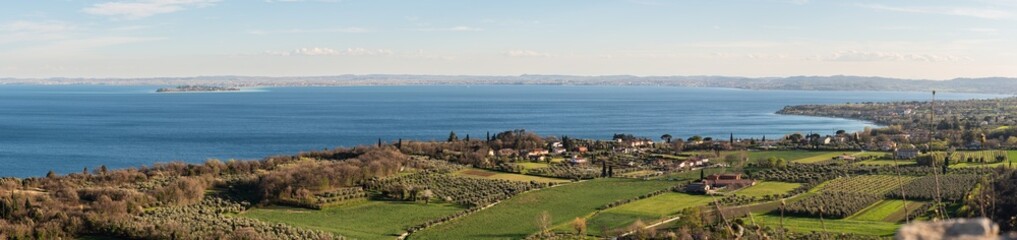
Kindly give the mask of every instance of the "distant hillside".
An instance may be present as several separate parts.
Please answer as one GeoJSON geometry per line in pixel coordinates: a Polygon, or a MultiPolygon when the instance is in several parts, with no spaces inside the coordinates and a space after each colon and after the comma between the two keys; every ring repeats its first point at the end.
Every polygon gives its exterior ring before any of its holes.
{"type": "Polygon", "coordinates": [[[0,84],[91,84],[114,85],[209,85],[239,87],[274,86],[366,86],[389,85],[586,85],[708,87],[747,89],[791,90],[894,91],[928,91],[1011,94],[1017,93],[1017,78],[961,78],[941,81],[851,76],[800,76],[776,78],[757,78],[714,76],[637,76],[623,75],[601,76],[539,75],[501,76],[425,75],[350,75],[282,77],[236,76],[212,76],[157,78],[60,78],[32,79],[0,78],[0,84]]]}

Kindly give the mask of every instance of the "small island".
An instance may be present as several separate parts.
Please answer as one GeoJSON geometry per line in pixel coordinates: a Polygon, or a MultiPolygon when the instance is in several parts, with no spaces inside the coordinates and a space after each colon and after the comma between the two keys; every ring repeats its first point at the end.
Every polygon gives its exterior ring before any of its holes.
{"type": "Polygon", "coordinates": [[[205,85],[182,85],[177,87],[169,88],[160,88],[155,92],[160,93],[188,92],[221,92],[236,91],[240,91],[240,88],[232,87],[209,86],[205,85]]]}

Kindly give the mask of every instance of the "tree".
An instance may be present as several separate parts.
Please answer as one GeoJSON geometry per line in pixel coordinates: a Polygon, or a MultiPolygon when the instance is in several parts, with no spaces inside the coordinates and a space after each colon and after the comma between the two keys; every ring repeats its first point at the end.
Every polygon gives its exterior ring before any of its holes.
{"type": "Polygon", "coordinates": [[[47,178],[51,179],[56,178],[56,173],[53,171],[51,170],[47,173],[46,178],[47,178]]]}
{"type": "Polygon", "coordinates": [[[587,228],[587,224],[585,219],[580,217],[577,217],[572,223],[573,228],[576,230],[576,234],[581,235],[585,235],[587,228]]]}
{"type": "Polygon", "coordinates": [[[688,138],[687,140],[690,142],[696,142],[703,141],[703,139],[702,137],[698,135],[694,135],[694,136],[688,138]]]}
{"type": "Polygon", "coordinates": [[[550,213],[547,211],[543,211],[537,216],[536,223],[537,225],[540,230],[541,233],[547,233],[551,224],[552,219],[550,213]]]}
{"type": "Polygon", "coordinates": [[[672,135],[668,134],[663,134],[661,137],[661,139],[665,141],[667,143],[671,143],[672,137],[672,135]]]}
{"type": "Polygon", "coordinates": [[[425,202],[425,204],[429,204],[429,200],[433,198],[435,194],[434,194],[432,190],[428,189],[425,190],[420,192],[419,194],[420,194],[419,198],[423,199],[425,202]]]}
{"type": "Polygon", "coordinates": [[[455,132],[453,131],[451,131],[449,136],[448,138],[448,142],[455,142],[459,141],[459,139],[455,132]]]}

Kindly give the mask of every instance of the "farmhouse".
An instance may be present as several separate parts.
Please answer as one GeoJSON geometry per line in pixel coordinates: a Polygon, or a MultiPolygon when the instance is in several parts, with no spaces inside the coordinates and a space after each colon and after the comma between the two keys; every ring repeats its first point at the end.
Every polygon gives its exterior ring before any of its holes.
{"type": "Polygon", "coordinates": [[[588,162],[584,157],[577,155],[575,155],[569,159],[568,160],[569,163],[576,164],[584,164],[588,162]]]}
{"type": "Polygon", "coordinates": [[[895,149],[894,152],[894,158],[899,159],[912,159],[917,158],[917,157],[920,153],[921,152],[917,149],[895,149]]]}
{"type": "Polygon", "coordinates": [[[838,160],[851,161],[855,161],[856,159],[856,157],[850,155],[844,154],[840,155],[835,158],[838,160]]]}
{"type": "Polygon", "coordinates": [[[747,179],[743,178],[742,174],[714,174],[706,177],[706,178],[703,182],[713,187],[719,188],[724,187],[732,186],[733,187],[752,186],[756,184],[756,180],[747,179]]]}

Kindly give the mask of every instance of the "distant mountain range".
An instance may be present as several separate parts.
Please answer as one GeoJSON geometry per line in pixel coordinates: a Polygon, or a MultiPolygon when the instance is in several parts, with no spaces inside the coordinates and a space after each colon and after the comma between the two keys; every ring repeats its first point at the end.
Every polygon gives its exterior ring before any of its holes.
{"type": "Polygon", "coordinates": [[[63,84],[140,85],[203,85],[233,87],[308,86],[377,86],[400,85],[584,85],[705,87],[748,89],[785,90],[854,91],[931,91],[976,93],[1017,94],[1017,78],[960,78],[949,80],[920,80],[874,77],[848,76],[803,76],[758,78],[715,76],[642,76],[620,75],[597,76],[542,75],[496,76],[376,74],[378,75],[351,75],[284,77],[236,76],[163,77],[159,78],[46,78],[42,79],[14,78],[0,78],[0,84],[43,84],[48,85],[63,84]]]}

